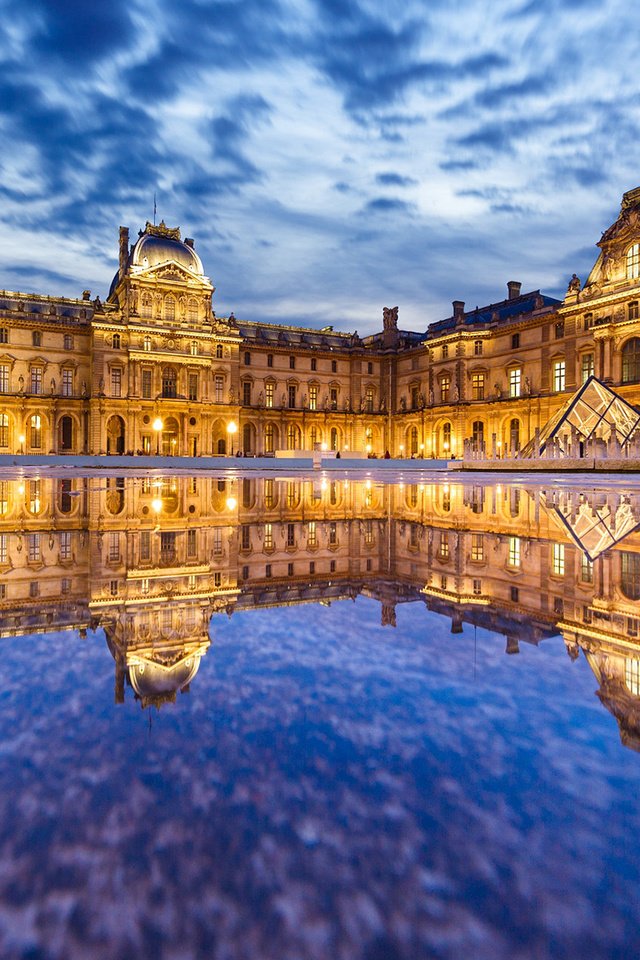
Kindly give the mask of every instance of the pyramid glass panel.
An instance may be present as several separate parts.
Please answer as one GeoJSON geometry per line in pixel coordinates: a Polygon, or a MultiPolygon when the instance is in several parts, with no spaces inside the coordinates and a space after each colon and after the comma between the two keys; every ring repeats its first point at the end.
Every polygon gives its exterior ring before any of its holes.
{"type": "MultiPolygon", "coordinates": [[[[580,440],[601,439],[608,441],[614,428],[621,445],[625,444],[640,426],[640,413],[630,404],[594,377],[590,377],[566,403],[554,414],[540,431],[538,441],[541,454],[552,440],[558,440],[562,453],[566,452],[566,444],[574,427],[580,440]]],[[[536,443],[535,438],[523,447],[519,458],[528,458],[536,455],[535,447],[536,443]]]]}

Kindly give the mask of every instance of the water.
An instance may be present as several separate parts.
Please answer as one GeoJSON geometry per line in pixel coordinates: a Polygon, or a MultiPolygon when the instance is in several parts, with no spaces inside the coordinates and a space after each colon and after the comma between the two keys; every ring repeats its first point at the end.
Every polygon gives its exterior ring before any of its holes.
{"type": "Polygon", "coordinates": [[[217,960],[413,960],[417,958],[626,958],[639,953],[640,748],[640,493],[611,484],[609,489],[446,483],[444,478],[400,484],[251,479],[89,479],[74,475],[69,482],[26,477],[0,482],[0,549],[3,682],[0,705],[0,955],[9,958],[213,958],[217,960]]]}

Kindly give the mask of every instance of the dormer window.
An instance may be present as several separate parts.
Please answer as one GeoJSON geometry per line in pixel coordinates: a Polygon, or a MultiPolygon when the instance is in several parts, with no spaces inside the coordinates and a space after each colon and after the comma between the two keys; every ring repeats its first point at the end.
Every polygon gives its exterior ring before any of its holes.
{"type": "Polygon", "coordinates": [[[627,278],[632,279],[640,277],[640,244],[635,243],[627,250],[627,257],[626,261],[627,265],[627,278]]]}

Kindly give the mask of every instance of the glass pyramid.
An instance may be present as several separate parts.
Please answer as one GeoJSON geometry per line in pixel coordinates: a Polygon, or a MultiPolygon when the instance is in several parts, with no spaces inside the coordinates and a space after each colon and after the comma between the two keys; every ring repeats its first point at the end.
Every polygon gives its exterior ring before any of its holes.
{"type": "MultiPolygon", "coordinates": [[[[540,453],[542,453],[550,441],[556,439],[560,442],[561,452],[566,452],[564,448],[564,437],[570,435],[572,426],[576,430],[580,440],[598,438],[608,441],[614,426],[619,441],[623,447],[640,425],[640,414],[634,407],[592,375],[577,391],[550,419],[541,430],[539,436],[540,453]]],[[[519,459],[535,456],[535,437],[522,448],[519,459]]]]}
{"type": "Polygon", "coordinates": [[[620,543],[640,526],[640,498],[633,495],[621,495],[613,499],[605,494],[582,494],[553,491],[541,493],[541,503],[546,511],[592,562],[612,547],[620,543]]]}

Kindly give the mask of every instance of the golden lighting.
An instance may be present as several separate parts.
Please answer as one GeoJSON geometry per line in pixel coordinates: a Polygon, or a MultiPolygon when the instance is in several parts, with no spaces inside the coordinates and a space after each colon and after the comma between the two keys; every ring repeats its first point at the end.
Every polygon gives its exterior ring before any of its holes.
{"type": "Polygon", "coordinates": [[[227,509],[231,511],[234,510],[237,506],[237,502],[236,498],[232,497],[228,497],[226,501],[226,505],[227,509]]]}
{"type": "Polygon", "coordinates": [[[155,431],[160,432],[163,428],[163,422],[161,418],[160,417],[156,417],[153,422],[152,426],[155,431]]]}
{"type": "Polygon", "coordinates": [[[238,429],[237,425],[234,421],[230,421],[227,425],[226,429],[229,434],[232,435],[236,433],[238,429]]]}
{"type": "Polygon", "coordinates": [[[154,498],[151,502],[151,507],[155,513],[160,513],[162,510],[163,503],[161,498],[154,498]]]}

